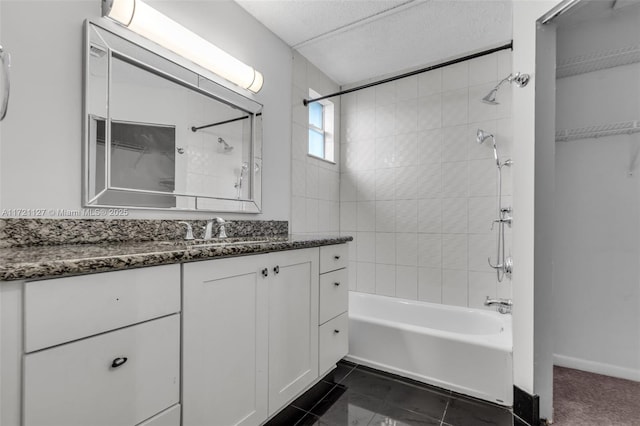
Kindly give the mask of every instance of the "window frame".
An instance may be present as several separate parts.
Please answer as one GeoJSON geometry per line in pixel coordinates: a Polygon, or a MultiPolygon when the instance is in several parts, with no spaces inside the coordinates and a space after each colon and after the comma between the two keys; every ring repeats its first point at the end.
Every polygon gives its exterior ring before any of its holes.
{"type": "MultiPolygon", "coordinates": [[[[322,161],[332,164],[336,164],[335,159],[335,141],[334,132],[335,108],[333,103],[327,100],[315,101],[322,106],[322,128],[319,128],[311,123],[309,111],[307,119],[308,124],[307,129],[307,156],[322,161]],[[319,156],[311,153],[310,148],[309,133],[310,129],[323,135],[323,156],[319,156]]],[[[310,98],[315,98],[323,96],[309,88],[309,94],[310,98]]]]}

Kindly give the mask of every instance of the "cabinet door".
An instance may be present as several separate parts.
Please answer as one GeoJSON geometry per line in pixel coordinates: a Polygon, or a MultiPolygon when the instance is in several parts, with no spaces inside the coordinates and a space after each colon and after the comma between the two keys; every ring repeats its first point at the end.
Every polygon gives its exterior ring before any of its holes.
{"type": "Polygon", "coordinates": [[[273,414],[281,407],[288,402],[318,377],[318,307],[319,303],[318,268],[319,252],[317,248],[271,253],[269,261],[270,271],[273,275],[269,283],[269,415],[273,414]],[[274,272],[274,266],[278,272],[274,272]]]}
{"type": "Polygon", "coordinates": [[[217,425],[221,426],[240,425],[244,426],[261,424],[267,417],[267,319],[267,300],[268,280],[260,274],[260,266],[266,267],[267,255],[261,255],[190,263],[183,265],[183,426],[217,425]]]}

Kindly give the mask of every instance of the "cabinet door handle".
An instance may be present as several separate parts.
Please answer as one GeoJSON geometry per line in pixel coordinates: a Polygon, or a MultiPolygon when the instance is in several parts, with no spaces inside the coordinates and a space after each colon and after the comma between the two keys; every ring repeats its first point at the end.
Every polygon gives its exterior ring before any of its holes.
{"type": "Polygon", "coordinates": [[[334,329],[334,333],[336,334],[340,333],[340,330],[336,329],[334,329]]]}
{"type": "Polygon", "coordinates": [[[276,266],[275,266],[273,270],[275,274],[278,274],[279,272],[279,265],[278,265],[276,266]]]}
{"type": "Polygon", "coordinates": [[[111,366],[112,368],[116,368],[121,366],[127,362],[128,358],[126,357],[119,357],[115,359],[114,359],[111,366]]]}
{"type": "Polygon", "coordinates": [[[262,273],[263,277],[267,277],[268,275],[268,269],[266,268],[265,267],[262,271],[262,273]]]}
{"type": "Polygon", "coordinates": [[[340,287],[340,282],[334,282],[334,286],[338,287],[339,285],[340,287]]]}
{"type": "Polygon", "coordinates": [[[341,256],[339,255],[335,255],[334,258],[335,260],[339,260],[341,256]]]}

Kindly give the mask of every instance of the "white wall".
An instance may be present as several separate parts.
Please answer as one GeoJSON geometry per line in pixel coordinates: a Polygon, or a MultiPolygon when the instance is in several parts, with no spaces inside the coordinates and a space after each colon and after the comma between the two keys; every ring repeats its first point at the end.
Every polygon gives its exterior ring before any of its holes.
{"type": "MultiPolygon", "coordinates": [[[[553,308],[555,329],[554,352],[557,364],[640,381],[640,213],[640,172],[637,161],[640,154],[640,134],[634,134],[556,143],[556,219],[554,246],[556,263],[554,270],[553,308]]],[[[557,129],[568,129],[640,119],[640,64],[635,63],[559,79],[557,83],[557,129]]],[[[558,61],[595,52],[614,50],[640,44],[640,7],[628,7],[615,14],[568,27],[560,26],[558,32],[558,61]]]]}
{"type": "MultiPolygon", "coordinates": [[[[292,123],[291,188],[292,197],[290,230],[294,233],[301,234],[338,234],[340,230],[339,216],[340,212],[339,172],[340,166],[340,136],[338,132],[333,135],[334,139],[335,164],[308,156],[308,127],[309,123],[308,108],[302,104],[303,99],[309,99],[309,88],[322,95],[338,92],[339,86],[331,80],[300,54],[294,51],[293,58],[292,123]]],[[[328,99],[334,104],[334,129],[340,129],[340,97],[328,99]]]]}
{"type": "Polygon", "coordinates": [[[535,200],[534,285],[534,392],[540,396],[540,417],[552,420],[553,410],[553,271],[556,260],[553,253],[554,224],[557,213],[554,202],[555,180],[554,170],[555,158],[555,125],[556,29],[554,24],[540,25],[537,32],[536,53],[535,133],[535,200]]]}
{"type": "Polygon", "coordinates": [[[536,22],[541,16],[560,2],[556,0],[514,1],[513,8],[513,39],[514,43],[513,62],[513,70],[532,74],[532,80],[526,88],[513,90],[513,114],[514,142],[512,155],[514,160],[513,175],[513,205],[514,209],[513,246],[514,269],[513,278],[513,295],[514,309],[513,313],[514,377],[514,384],[532,395],[534,391],[534,239],[535,159],[535,101],[536,79],[535,73],[536,61],[536,22]]]}
{"type": "MultiPolygon", "coordinates": [[[[64,1],[37,1],[1,0],[3,10],[0,28],[3,44],[13,55],[13,84],[11,113],[2,126],[2,145],[0,149],[0,203],[3,208],[48,208],[79,209],[81,201],[82,94],[82,73],[83,23],[86,18],[99,18],[101,2],[84,0],[64,1]]],[[[263,215],[224,216],[233,217],[288,220],[290,212],[291,58],[291,49],[232,1],[174,1],[149,1],[154,7],[263,73],[265,80],[264,88],[254,98],[264,105],[263,215]]],[[[194,217],[207,217],[211,214],[140,211],[132,211],[129,218],[194,217]]]]}
{"type": "MultiPolygon", "coordinates": [[[[511,51],[504,51],[490,55],[345,95],[342,99],[343,159],[341,173],[341,231],[355,236],[355,251],[350,269],[356,271],[354,290],[390,296],[454,305],[484,308],[483,302],[487,296],[511,298],[510,279],[497,284],[496,273],[487,265],[487,256],[496,262],[496,232],[490,229],[492,221],[497,218],[497,172],[491,143],[476,144],[476,130],[481,128],[496,135],[501,161],[510,158],[512,136],[511,109],[511,87],[503,86],[498,94],[499,106],[486,105],[480,101],[511,69],[511,51]]],[[[503,173],[503,206],[511,206],[511,170],[505,166],[503,173]]]]}

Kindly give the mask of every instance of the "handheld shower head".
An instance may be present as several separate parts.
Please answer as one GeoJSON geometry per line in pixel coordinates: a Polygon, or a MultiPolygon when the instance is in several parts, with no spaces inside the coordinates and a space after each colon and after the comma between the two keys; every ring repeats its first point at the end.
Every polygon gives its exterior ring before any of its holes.
{"type": "Polygon", "coordinates": [[[494,135],[484,131],[485,130],[479,129],[477,131],[477,137],[476,139],[477,143],[482,144],[486,139],[495,137],[494,136],[494,135]]]}
{"type": "Polygon", "coordinates": [[[495,139],[494,135],[485,131],[481,129],[478,129],[477,132],[476,139],[477,143],[482,144],[487,139],[491,138],[493,143],[493,146],[494,158],[499,168],[500,166],[500,162],[498,157],[496,140],[495,139]]]}

